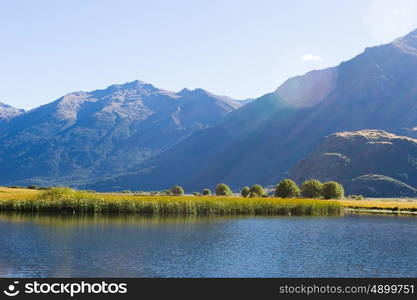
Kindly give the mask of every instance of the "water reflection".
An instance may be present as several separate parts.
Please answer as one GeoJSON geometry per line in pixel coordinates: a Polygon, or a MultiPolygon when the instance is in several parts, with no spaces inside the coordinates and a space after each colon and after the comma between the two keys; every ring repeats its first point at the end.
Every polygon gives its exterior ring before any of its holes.
{"type": "Polygon", "coordinates": [[[147,216],[131,214],[102,214],[98,215],[80,214],[67,214],[27,213],[5,212],[0,212],[0,221],[8,222],[12,222],[17,224],[22,223],[35,223],[39,225],[58,227],[66,227],[93,226],[91,225],[100,226],[153,226],[182,225],[186,224],[191,225],[202,223],[212,222],[217,220],[245,218],[246,217],[219,217],[215,216],[211,217],[183,216],[169,217],[171,216],[147,216]]]}
{"type": "Polygon", "coordinates": [[[417,218],[385,216],[306,217],[246,218],[194,218],[190,217],[156,218],[131,215],[77,216],[10,214],[0,213],[0,276],[55,277],[94,277],[98,276],[143,277],[232,277],[351,276],[417,276],[417,218]]]}

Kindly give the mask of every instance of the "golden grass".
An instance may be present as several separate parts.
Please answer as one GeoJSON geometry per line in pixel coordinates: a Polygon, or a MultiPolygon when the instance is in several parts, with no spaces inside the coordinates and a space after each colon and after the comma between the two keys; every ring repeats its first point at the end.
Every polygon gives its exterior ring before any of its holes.
{"type": "Polygon", "coordinates": [[[380,210],[403,211],[412,211],[417,212],[417,201],[401,201],[389,200],[367,199],[365,200],[341,200],[337,201],[345,208],[358,209],[368,209],[380,210]]]}
{"type": "Polygon", "coordinates": [[[0,201],[3,200],[7,200],[11,199],[14,200],[18,200],[29,199],[37,196],[40,192],[39,190],[22,188],[13,188],[1,187],[0,185],[0,201]]]}
{"type": "Polygon", "coordinates": [[[266,215],[289,214],[305,214],[309,215],[332,214],[342,208],[372,210],[383,210],[417,212],[417,200],[405,199],[374,199],[354,200],[350,199],[338,200],[304,199],[256,198],[227,197],[213,196],[170,196],[160,195],[152,196],[115,193],[92,193],[72,191],[63,198],[54,194],[47,199],[40,199],[41,195],[45,196],[48,192],[31,189],[0,187],[0,210],[25,211],[57,210],[70,211],[121,212],[135,212],[141,214],[149,214],[162,215],[166,214],[189,215],[266,215]],[[328,208],[335,205],[336,208],[328,208]]]}

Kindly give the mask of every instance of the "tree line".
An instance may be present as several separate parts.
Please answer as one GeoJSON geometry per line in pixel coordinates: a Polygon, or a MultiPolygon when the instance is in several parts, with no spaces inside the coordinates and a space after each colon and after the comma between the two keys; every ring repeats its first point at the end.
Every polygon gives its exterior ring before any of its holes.
{"type": "MultiPolygon", "coordinates": [[[[344,187],[339,183],[334,181],[330,181],[323,183],[318,180],[312,179],[304,181],[300,188],[292,179],[282,179],[275,187],[273,196],[281,198],[296,198],[300,197],[305,198],[339,199],[344,197],[344,187]]],[[[245,186],[240,192],[241,196],[246,198],[255,197],[269,197],[269,196],[263,187],[258,184],[250,186],[245,186]]],[[[233,193],[229,186],[224,183],[221,183],[216,186],[215,194],[219,196],[231,196],[233,193]]],[[[169,194],[174,195],[184,195],[185,193],[184,188],[178,185],[174,185],[169,191],[169,194]]],[[[208,196],[212,195],[212,191],[206,187],[201,193],[195,191],[194,195],[199,196],[208,196]]]]}

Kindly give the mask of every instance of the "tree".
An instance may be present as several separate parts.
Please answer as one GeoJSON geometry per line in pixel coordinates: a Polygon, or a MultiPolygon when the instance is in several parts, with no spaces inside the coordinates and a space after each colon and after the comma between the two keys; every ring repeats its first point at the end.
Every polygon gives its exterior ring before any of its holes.
{"type": "Polygon", "coordinates": [[[211,190],[207,188],[205,188],[202,193],[202,194],[206,196],[210,196],[211,194],[211,190]]]}
{"type": "Polygon", "coordinates": [[[245,186],[241,191],[241,192],[242,197],[246,197],[245,198],[250,196],[250,188],[247,186],[245,186]]]}
{"type": "Polygon", "coordinates": [[[290,198],[299,197],[300,193],[300,191],[296,183],[292,180],[288,179],[283,179],[285,180],[280,181],[276,187],[275,190],[275,196],[277,197],[286,198],[290,198]]]}
{"type": "Polygon", "coordinates": [[[202,195],[198,192],[194,192],[193,195],[196,196],[200,196],[202,195]]]}
{"type": "Polygon", "coordinates": [[[318,198],[321,196],[321,192],[322,184],[319,180],[310,179],[303,182],[301,186],[301,196],[307,198],[318,198]]]}
{"type": "Polygon", "coordinates": [[[262,196],[266,193],[265,192],[263,188],[263,187],[258,184],[254,184],[250,189],[250,197],[264,197],[262,196]]]}
{"type": "Polygon", "coordinates": [[[323,184],[321,190],[321,195],[326,199],[339,199],[344,197],[344,189],[342,185],[334,181],[330,181],[323,184]]]}
{"type": "Polygon", "coordinates": [[[223,183],[221,183],[216,186],[216,195],[220,195],[227,196],[232,195],[232,191],[231,191],[230,187],[223,183]]]}
{"type": "Polygon", "coordinates": [[[180,185],[176,185],[172,187],[171,186],[170,192],[171,190],[171,194],[176,196],[183,195],[184,195],[185,192],[184,191],[183,187],[179,186],[180,185]]]}

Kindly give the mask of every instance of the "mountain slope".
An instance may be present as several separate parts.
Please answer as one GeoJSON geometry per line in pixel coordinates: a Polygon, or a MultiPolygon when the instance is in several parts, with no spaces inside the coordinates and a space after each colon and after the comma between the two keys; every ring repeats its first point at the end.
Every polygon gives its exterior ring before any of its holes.
{"type": "Polygon", "coordinates": [[[16,116],[23,113],[24,111],[23,109],[19,109],[9,105],[2,102],[0,102],[0,122],[5,121],[7,121],[16,116]]]}
{"type": "Polygon", "coordinates": [[[333,68],[313,72],[290,79],[275,91],[256,100],[228,116],[224,121],[210,129],[201,131],[168,151],[130,170],[130,174],[91,185],[98,189],[135,188],[143,189],[166,188],[173,184],[183,184],[187,189],[196,190],[207,186],[212,187],[219,182],[225,182],[236,188],[255,183],[273,184],[286,175],[292,165],[313,150],[323,137],[338,131],[353,131],[365,128],[382,129],[395,132],[401,128],[411,128],[417,125],[417,30],[408,35],[389,44],[368,48],[362,54],[333,68]]]}
{"type": "Polygon", "coordinates": [[[345,183],[345,186],[350,194],[361,195],[368,197],[384,198],[389,197],[417,197],[417,189],[406,184],[400,181],[393,178],[381,175],[372,174],[368,174],[354,178],[349,182],[345,183]]]}
{"type": "Polygon", "coordinates": [[[0,180],[1,184],[12,183],[68,184],[82,183],[87,177],[104,175],[128,168],[166,150],[196,131],[211,126],[239,107],[240,103],[229,98],[215,95],[201,89],[191,90],[185,89],[178,93],[162,90],[143,82],[135,81],[125,84],[111,86],[103,90],[70,93],[53,102],[14,117],[4,126],[0,128],[0,180]]]}
{"type": "Polygon", "coordinates": [[[318,179],[323,181],[334,180],[342,182],[345,186],[348,193],[364,194],[366,196],[392,196],[417,195],[414,187],[417,187],[417,139],[397,135],[379,130],[364,130],[353,132],[339,132],[326,137],[316,150],[294,166],[290,172],[290,177],[299,183],[310,178],[318,179]],[[377,184],[381,187],[376,188],[377,184]]]}

